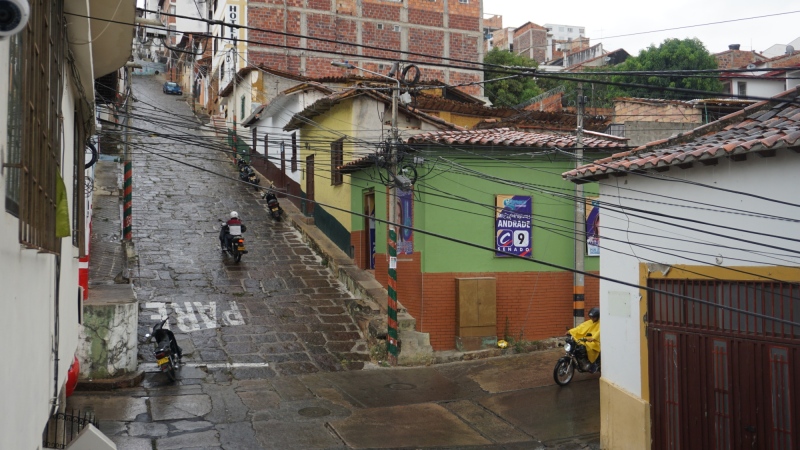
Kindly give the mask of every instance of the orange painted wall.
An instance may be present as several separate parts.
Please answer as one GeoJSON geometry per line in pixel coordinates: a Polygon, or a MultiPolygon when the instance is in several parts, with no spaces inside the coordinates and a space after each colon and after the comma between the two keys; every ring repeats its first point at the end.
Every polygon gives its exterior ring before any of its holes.
{"type": "MultiPolygon", "coordinates": [[[[398,262],[398,301],[416,319],[417,331],[428,333],[435,351],[455,349],[456,331],[456,278],[475,277],[495,277],[497,281],[497,336],[501,339],[506,337],[506,333],[515,340],[538,340],[563,335],[566,327],[572,327],[572,312],[573,274],[568,272],[454,273],[421,273],[421,254],[417,252],[412,255],[400,255],[398,262]],[[508,318],[508,329],[506,332],[506,318],[508,318]]],[[[585,315],[591,307],[599,306],[599,279],[587,276],[585,280],[585,315]]],[[[376,255],[375,277],[386,288],[388,278],[388,263],[385,252],[376,255]]],[[[354,245],[360,237],[353,234],[354,245]]]]}

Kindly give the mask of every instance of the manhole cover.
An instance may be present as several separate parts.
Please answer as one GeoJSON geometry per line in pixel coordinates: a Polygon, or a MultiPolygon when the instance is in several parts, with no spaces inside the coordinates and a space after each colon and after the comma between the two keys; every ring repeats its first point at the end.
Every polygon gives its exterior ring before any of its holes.
{"type": "Polygon", "coordinates": [[[301,416],[310,417],[322,417],[326,416],[330,414],[330,410],[320,407],[308,407],[300,410],[298,412],[301,416]]]}
{"type": "Polygon", "coordinates": [[[416,388],[416,385],[403,383],[394,383],[386,385],[387,388],[393,390],[412,390],[416,388]]]}

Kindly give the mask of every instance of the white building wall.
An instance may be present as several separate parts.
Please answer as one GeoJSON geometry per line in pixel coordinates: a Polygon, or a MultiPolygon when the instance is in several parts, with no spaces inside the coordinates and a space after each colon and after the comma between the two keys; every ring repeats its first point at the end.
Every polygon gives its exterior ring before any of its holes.
{"type": "Polygon", "coordinates": [[[746,95],[756,97],[767,98],[772,97],[784,91],[785,85],[784,80],[770,79],[746,78],[734,78],[731,83],[732,95],[742,95],[739,90],[739,83],[741,82],[746,83],[746,95]]]}
{"type": "MultiPolygon", "coordinates": [[[[613,211],[614,206],[602,207],[600,272],[604,276],[639,285],[639,264],[653,261],[664,264],[744,266],[800,265],[800,256],[776,249],[741,241],[747,240],[800,252],[800,243],[751,234],[757,232],[797,238],[797,223],[712,211],[707,209],[733,208],[800,220],[800,208],[679,182],[662,181],[635,175],[600,182],[601,201],[716,224],[709,226],[662,217],[639,218],[640,213],[628,210],[627,215],[613,211]],[[718,228],[724,226],[749,230],[744,232],[718,228]],[[692,206],[692,209],[667,205],[662,202],[692,206]],[[710,235],[706,232],[714,232],[731,238],[710,235]],[[650,219],[662,220],[669,224],[657,223],[650,219]],[[704,206],[692,202],[706,203],[716,206],[704,206]],[[663,195],[686,200],[666,199],[663,195]],[[678,240],[698,241],[702,244],[678,240]],[[637,234],[646,233],[657,237],[637,234]]],[[[637,396],[642,396],[641,366],[648,363],[640,360],[640,334],[639,289],[601,280],[600,294],[602,337],[603,378],[637,396]],[[630,315],[625,315],[618,293],[630,294],[630,315]]],[[[717,166],[670,170],[663,175],[794,203],[799,203],[787,180],[793,180],[800,169],[800,156],[787,150],[779,150],[776,157],[764,158],[749,156],[747,161],[735,162],[722,158],[717,166]]]]}
{"type": "MultiPolygon", "coordinates": [[[[56,256],[22,248],[18,239],[18,219],[7,212],[0,202],[0,298],[3,304],[3,312],[0,316],[0,342],[5,343],[2,354],[5,361],[0,368],[0,449],[35,449],[41,446],[42,433],[50,413],[51,401],[55,395],[54,384],[61,390],[77,347],[78,331],[78,249],[73,247],[70,238],[62,238],[59,296],[59,307],[56,311],[56,256]],[[59,321],[59,363],[56,383],[53,364],[54,323],[57,314],[59,321]]],[[[75,99],[72,89],[67,88],[64,93],[62,109],[64,121],[62,172],[72,213],[73,114],[75,99]]],[[[8,40],[0,40],[0,106],[0,152],[5,159],[8,103],[8,40]]],[[[5,199],[6,187],[5,172],[0,172],[0,199],[5,199]]]]}
{"type": "Polygon", "coordinates": [[[286,176],[299,184],[301,180],[303,162],[298,160],[296,172],[291,170],[292,144],[291,135],[296,132],[297,152],[299,159],[301,142],[299,129],[292,132],[287,132],[282,129],[295,114],[300,112],[324,96],[321,92],[314,90],[300,92],[273,99],[274,104],[269,106],[262,114],[262,119],[253,125],[258,129],[257,133],[262,141],[256,150],[260,154],[264,153],[263,136],[267,133],[269,142],[267,159],[277,167],[281,166],[281,142],[283,142],[286,162],[286,176]]]}

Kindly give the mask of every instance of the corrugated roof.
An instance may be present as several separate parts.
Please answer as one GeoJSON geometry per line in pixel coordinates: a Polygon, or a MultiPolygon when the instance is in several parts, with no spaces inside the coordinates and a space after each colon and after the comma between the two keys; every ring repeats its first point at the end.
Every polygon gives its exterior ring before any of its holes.
{"type": "Polygon", "coordinates": [[[667,170],[670,166],[691,167],[696,161],[708,165],[716,164],[718,158],[727,157],[737,160],[745,159],[747,154],[755,153],[761,156],[772,156],[775,150],[793,147],[797,149],[800,145],[800,108],[797,102],[800,86],[770,99],[754,104],[720,119],[671,138],[652,142],[627,152],[612,155],[563,174],[564,178],[579,182],[592,181],[610,175],[645,170],[667,170]]]}

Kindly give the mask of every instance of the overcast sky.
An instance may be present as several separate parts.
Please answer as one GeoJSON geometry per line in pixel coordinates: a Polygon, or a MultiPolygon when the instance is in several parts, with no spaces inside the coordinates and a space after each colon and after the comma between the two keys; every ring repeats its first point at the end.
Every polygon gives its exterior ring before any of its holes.
{"type": "Polygon", "coordinates": [[[610,51],[621,47],[633,55],[652,44],[657,45],[667,38],[699,38],[712,53],[726,50],[729,44],[741,43],[741,49],[762,51],[775,44],[787,44],[800,36],[800,0],[681,0],[655,1],[630,0],[588,1],[584,0],[560,1],[525,0],[483,0],[484,15],[503,15],[503,27],[517,27],[529,21],[541,25],[547,23],[583,26],[593,45],[602,41],[604,49],[610,51]],[[678,27],[790,12],[794,13],[776,16],[660,32],[621,37],[614,36],[678,27]]]}

